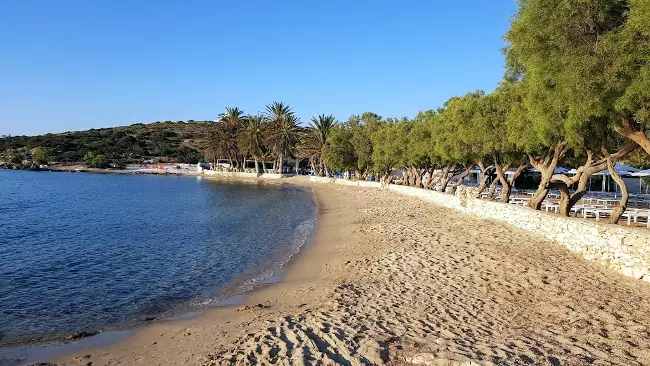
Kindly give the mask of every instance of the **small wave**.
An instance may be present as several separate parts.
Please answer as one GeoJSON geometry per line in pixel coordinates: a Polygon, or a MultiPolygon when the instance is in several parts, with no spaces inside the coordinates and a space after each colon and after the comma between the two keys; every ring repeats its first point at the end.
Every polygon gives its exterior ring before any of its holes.
{"type": "Polygon", "coordinates": [[[269,279],[281,273],[285,266],[297,255],[308,240],[313,231],[315,226],[316,218],[311,219],[303,221],[294,229],[290,245],[278,255],[274,257],[272,262],[268,263],[266,267],[256,272],[253,276],[242,281],[234,281],[233,286],[230,291],[225,290],[220,297],[215,298],[205,299],[199,305],[206,306],[221,302],[229,298],[252,290],[269,279]]]}

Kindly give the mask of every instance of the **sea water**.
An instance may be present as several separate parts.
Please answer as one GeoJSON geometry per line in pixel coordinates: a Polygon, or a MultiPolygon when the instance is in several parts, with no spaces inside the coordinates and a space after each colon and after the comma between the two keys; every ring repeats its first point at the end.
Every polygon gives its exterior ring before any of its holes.
{"type": "Polygon", "coordinates": [[[255,183],[227,183],[198,178],[140,175],[0,171],[0,344],[60,338],[76,333],[118,329],[143,322],[194,311],[255,287],[258,283],[277,274],[307,240],[314,227],[316,212],[310,191],[292,186],[255,183]]]}

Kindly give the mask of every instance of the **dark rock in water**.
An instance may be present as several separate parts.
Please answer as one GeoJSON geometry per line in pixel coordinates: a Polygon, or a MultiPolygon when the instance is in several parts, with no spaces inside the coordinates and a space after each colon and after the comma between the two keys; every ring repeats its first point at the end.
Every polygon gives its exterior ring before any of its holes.
{"type": "Polygon", "coordinates": [[[97,334],[100,332],[94,331],[80,331],[72,334],[67,337],[66,336],[66,340],[70,341],[92,336],[97,334]]]}

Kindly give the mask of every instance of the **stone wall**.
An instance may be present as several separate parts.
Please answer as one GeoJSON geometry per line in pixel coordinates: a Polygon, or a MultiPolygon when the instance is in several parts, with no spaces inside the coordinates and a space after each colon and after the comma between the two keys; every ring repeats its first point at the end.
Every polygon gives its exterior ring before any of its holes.
{"type": "MultiPolygon", "coordinates": [[[[609,268],[631,277],[650,281],[650,232],[644,229],[632,228],[577,218],[566,218],[553,213],[532,210],[526,207],[506,204],[474,198],[475,188],[460,186],[455,195],[440,193],[435,191],[396,185],[389,185],[387,189],[403,195],[411,196],[468,214],[488,219],[503,221],[515,227],[533,232],[565,246],[572,251],[579,253],[587,260],[598,262],[609,268]]],[[[310,181],[382,189],[378,182],[355,181],[315,177],[311,177],[310,181]]]]}
{"type": "Polygon", "coordinates": [[[232,172],[213,170],[203,170],[202,173],[204,175],[233,178],[255,178],[258,176],[257,173],[237,172],[232,172]]]}

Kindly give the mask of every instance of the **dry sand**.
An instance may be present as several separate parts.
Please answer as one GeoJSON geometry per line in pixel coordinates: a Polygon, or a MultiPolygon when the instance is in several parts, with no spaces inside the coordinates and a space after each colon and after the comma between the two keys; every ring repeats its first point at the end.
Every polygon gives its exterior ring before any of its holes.
{"type": "Polygon", "coordinates": [[[212,310],[196,318],[155,324],[124,341],[110,346],[61,359],[58,364],[127,365],[333,364],[354,365],[391,364],[467,365],[516,364],[580,365],[650,365],[650,285],[604,269],[549,241],[506,225],[462,215],[450,210],[389,192],[321,184],[313,186],[321,212],[315,245],[293,264],[285,281],[253,293],[243,306],[212,310]]]}

